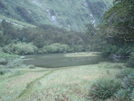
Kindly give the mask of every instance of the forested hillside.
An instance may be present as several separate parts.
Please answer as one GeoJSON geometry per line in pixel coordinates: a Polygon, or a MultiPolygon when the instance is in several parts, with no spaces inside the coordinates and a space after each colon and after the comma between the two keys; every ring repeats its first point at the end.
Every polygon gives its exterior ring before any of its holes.
{"type": "Polygon", "coordinates": [[[48,24],[55,25],[61,27],[68,28],[66,29],[71,29],[79,31],[83,31],[85,27],[86,24],[90,23],[97,24],[101,21],[101,17],[105,11],[109,9],[112,5],[112,0],[63,0],[24,0],[18,1],[20,0],[12,0],[14,1],[8,0],[1,0],[0,3],[0,13],[1,15],[21,21],[37,25],[38,24],[48,24]]]}
{"type": "Polygon", "coordinates": [[[97,27],[99,28],[93,28],[95,27],[91,24],[88,24],[87,27],[87,32],[86,32],[88,36],[90,41],[89,42],[91,46],[91,50],[94,51],[101,51],[102,55],[105,56],[116,58],[123,58],[130,57],[130,59],[128,62],[129,66],[134,66],[134,60],[133,62],[134,56],[134,19],[134,1],[132,0],[116,0],[112,3],[114,3],[114,6],[106,12],[105,13],[102,18],[103,18],[103,22],[97,27]]]}
{"type": "Polygon", "coordinates": [[[7,53],[12,53],[21,55],[32,54],[37,54],[50,53],[54,53],[73,52],[77,52],[84,51],[88,50],[88,38],[87,38],[85,33],[73,31],[69,31],[65,29],[52,26],[53,25],[41,25],[34,27],[22,27],[24,28],[17,27],[11,23],[7,22],[4,19],[0,24],[0,46],[3,47],[3,51],[7,53]]]}

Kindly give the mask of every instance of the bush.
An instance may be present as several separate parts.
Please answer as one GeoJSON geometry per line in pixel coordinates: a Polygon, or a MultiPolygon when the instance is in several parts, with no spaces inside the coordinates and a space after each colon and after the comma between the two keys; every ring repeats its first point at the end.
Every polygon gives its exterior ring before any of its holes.
{"type": "Polygon", "coordinates": [[[28,65],[27,67],[31,69],[35,69],[36,67],[33,65],[28,65]]]}
{"type": "Polygon", "coordinates": [[[127,63],[126,64],[127,67],[131,67],[134,68],[134,53],[133,51],[127,63]]]}
{"type": "Polygon", "coordinates": [[[82,45],[74,45],[73,48],[74,48],[74,52],[80,52],[84,50],[82,45]]]}
{"type": "Polygon", "coordinates": [[[20,55],[25,55],[37,53],[38,49],[38,48],[31,43],[19,43],[15,44],[9,45],[3,48],[4,52],[10,53],[14,53],[20,55]]]}
{"type": "Polygon", "coordinates": [[[4,75],[5,73],[10,72],[8,69],[0,69],[0,75],[4,75]]]}
{"type": "Polygon", "coordinates": [[[130,95],[131,91],[127,89],[120,89],[114,96],[114,101],[130,101],[130,95]]]}
{"type": "Polygon", "coordinates": [[[121,86],[122,84],[122,89],[119,90],[115,95],[115,97],[116,101],[132,101],[130,100],[134,98],[133,97],[134,83],[134,73],[133,69],[125,69],[117,73],[116,77],[121,79],[122,81],[121,86]]]}
{"type": "Polygon", "coordinates": [[[91,85],[89,92],[89,98],[91,98],[91,99],[96,101],[99,100],[104,100],[112,97],[114,94],[115,93],[121,88],[121,84],[120,80],[114,79],[100,79],[98,80],[91,85]]]}
{"type": "Polygon", "coordinates": [[[127,75],[128,77],[128,74],[132,72],[132,69],[125,69],[120,71],[114,76],[117,78],[119,78],[123,80],[127,75]]]}
{"type": "Polygon", "coordinates": [[[131,94],[131,100],[133,101],[134,99],[134,89],[133,92],[131,94]]]}
{"type": "Polygon", "coordinates": [[[65,44],[56,43],[52,44],[48,46],[44,46],[43,48],[43,52],[46,53],[63,53],[68,51],[69,50],[69,46],[66,44],[65,44]]]}
{"type": "Polygon", "coordinates": [[[134,89],[134,71],[129,74],[128,73],[128,77],[127,75],[123,80],[122,85],[123,88],[128,89],[134,89]]]}
{"type": "Polygon", "coordinates": [[[110,45],[106,46],[104,49],[103,47],[102,53],[101,51],[102,56],[106,56],[106,57],[113,53],[116,53],[117,49],[118,51],[117,46],[113,45],[110,45]]]}

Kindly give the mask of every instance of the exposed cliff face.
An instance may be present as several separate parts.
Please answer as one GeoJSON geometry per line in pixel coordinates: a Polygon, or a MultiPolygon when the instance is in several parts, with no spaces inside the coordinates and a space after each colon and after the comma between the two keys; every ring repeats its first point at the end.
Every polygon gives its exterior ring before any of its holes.
{"type": "Polygon", "coordinates": [[[82,31],[86,24],[91,23],[96,24],[100,22],[100,19],[105,10],[112,6],[112,0],[2,0],[0,3],[0,14],[17,19],[23,21],[31,23],[46,24],[53,24],[62,27],[75,30],[82,31]]]}

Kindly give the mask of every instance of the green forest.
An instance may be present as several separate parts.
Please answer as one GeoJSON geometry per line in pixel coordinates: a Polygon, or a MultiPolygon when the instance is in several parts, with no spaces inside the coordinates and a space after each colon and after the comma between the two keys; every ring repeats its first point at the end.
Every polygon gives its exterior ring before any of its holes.
{"type": "Polygon", "coordinates": [[[20,55],[36,54],[51,53],[58,53],[75,52],[79,52],[88,50],[88,46],[87,48],[88,42],[86,42],[87,38],[85,33],[73,31],[69,31],[65,29],[56,27],[51,25],[39,25],[36,27],[16,28],[18,27],[11,25],[13,24],[6,22],[4,19],[1,23],[0,27],[1,33],[0,40],[1,38],[0,46],[3,47],[3,51],[7,53],[12,53],[20,55]]]}
{"type": "MultiPolygon", "coordinates": [[[[5,94],[6,90],[4,89],[2,93],[0,90],[0,100],[5,101],[13,101],[14,99],[17,101],[33,101],[34,98],[38,98],[35,101],[44,101],[45,98],[42,97],[43,96],[47,97],[47,101],[110,101],[134,101],[134,0],[113,0],[113,6],[109,9],[101,16],[103,9],[97,9],[96,6],[101,4],[101,6],[106,6],[98,2],[91,6],[92,11],[96,17],[101,17],[101,23],[97,25],[90,23],[85,26],[86,30],[82,32],[67,29],[51,25],[45,24],[37,24],[31,27],[19,27],[10,22],[6,20],[2,20],[0,24],[0,81],[5,80],[0,85],[0,89],[2,89],[2,84],[10,81],[15,78],[11,77],[23,76],[29,73],[33,74],[36,78],[31,77],[33,81],[28,81],[24,80],[26,84],[23,90],[19,88],[13,88],[14,92],[12,91],[13,96],[7,97],[5,94]],[[36,70],[37,67],[30,65],[27,70],[22,68],[24,65],[20,57],[26,55],[38,55],[49,54],[64,53],[78,55],[77,58],[86,53],[86,52],[90,52],[87,55],[91,52],[97,52],[97,56],[105,58],[110,58],[114,59],[125,60],[125,62],[121,63],[111,63],[107,62],[86,66],[77,67],[69,67],[54,69],[46,69],[39,68],[36,70]],[[64,80],[72,80],[70,85],[65,84],[63,86],[54,84],[54,80],[55,79],[59,82],[60,78],[64,80]],[[43,88],[43,83],[45,86],[47,81],[44,78],[48,76],[50,73],[52,77],[48,77],[48,79],[53,79],[51,82],[53,86],[48,85],[43,88]],[[79,74],[75,74],[80,72],[82,76],[76,76],[76,82],[71,79],[72,74],[72,78],[79,74]],[[87,73],[92,77],[92,81],[88,81],[87,73]],[[17,96],[13,93],[17,90],[17,96]],[[55,92],[58,91],[54,96],[52,92],[55,92]],[[64,78],[65,75],[61,73],[64,72],[67,76],[64,78]],[[42,87],[36,88],[39,84],[42,87]],[[11,79],[7,81],[3,78],[11,79]],[[89,71],[92,71],[96,74],[93,74],[89,71]],[[30,88],[34,88],[34,90],[30,90],[30,88]],[[41,99],[37,97],[41,95],[41,99]],[[84,78],[83,81],[79,78],[84,78]],[[73,54],[77,52],[79,54],[73,54]],[[80,83],[77,80],[81,80],[80,83]],[[89,88],[87,90],[87,84],[89,88]],[[80,86],[83,84],[85,86],[80,86]],[[68,69],[72,68],[72,70],[68,69]],[[59,90],[61,86],[61,90],[59,90]]],[[[18,12],[23,8],[17,7],[18,12]]],[[[4,8],[4,6],[0,1],[0,5],[4,8]]],[[[78,61],[82,60],[81,57],[78,61]]],[[[91,4],[90,0],[88,3],[91,4]]]]}

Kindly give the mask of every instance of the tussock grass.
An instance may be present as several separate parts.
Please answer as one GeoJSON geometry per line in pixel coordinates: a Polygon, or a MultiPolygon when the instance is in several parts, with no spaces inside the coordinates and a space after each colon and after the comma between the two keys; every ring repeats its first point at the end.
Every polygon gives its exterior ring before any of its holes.
{"type": "Polygon", "coordinates": [[[43,68],[38,68],[32,69],[26,68],[24,69],[20,68],[19,71],[21,71],[21,75],[17,75],[12,77],[7,76],[8,77],[4,78],[6,76],[1,77],[0,78],[0,100],[9,101],[85,101],[87,100],[86,97],[88,93],[88,89],[90,85],[95,80],[99,78],[109,78],[114,77],[116,73],[119,69],[117,68],[107,68],[108,64],[111,67],[115,65],[114,63],[101,63],[92,65],[79,66],[65,67],[53,69],[43,68]],[[4,80],[2,79],[3,77],[4,79],[4,80]]]}

